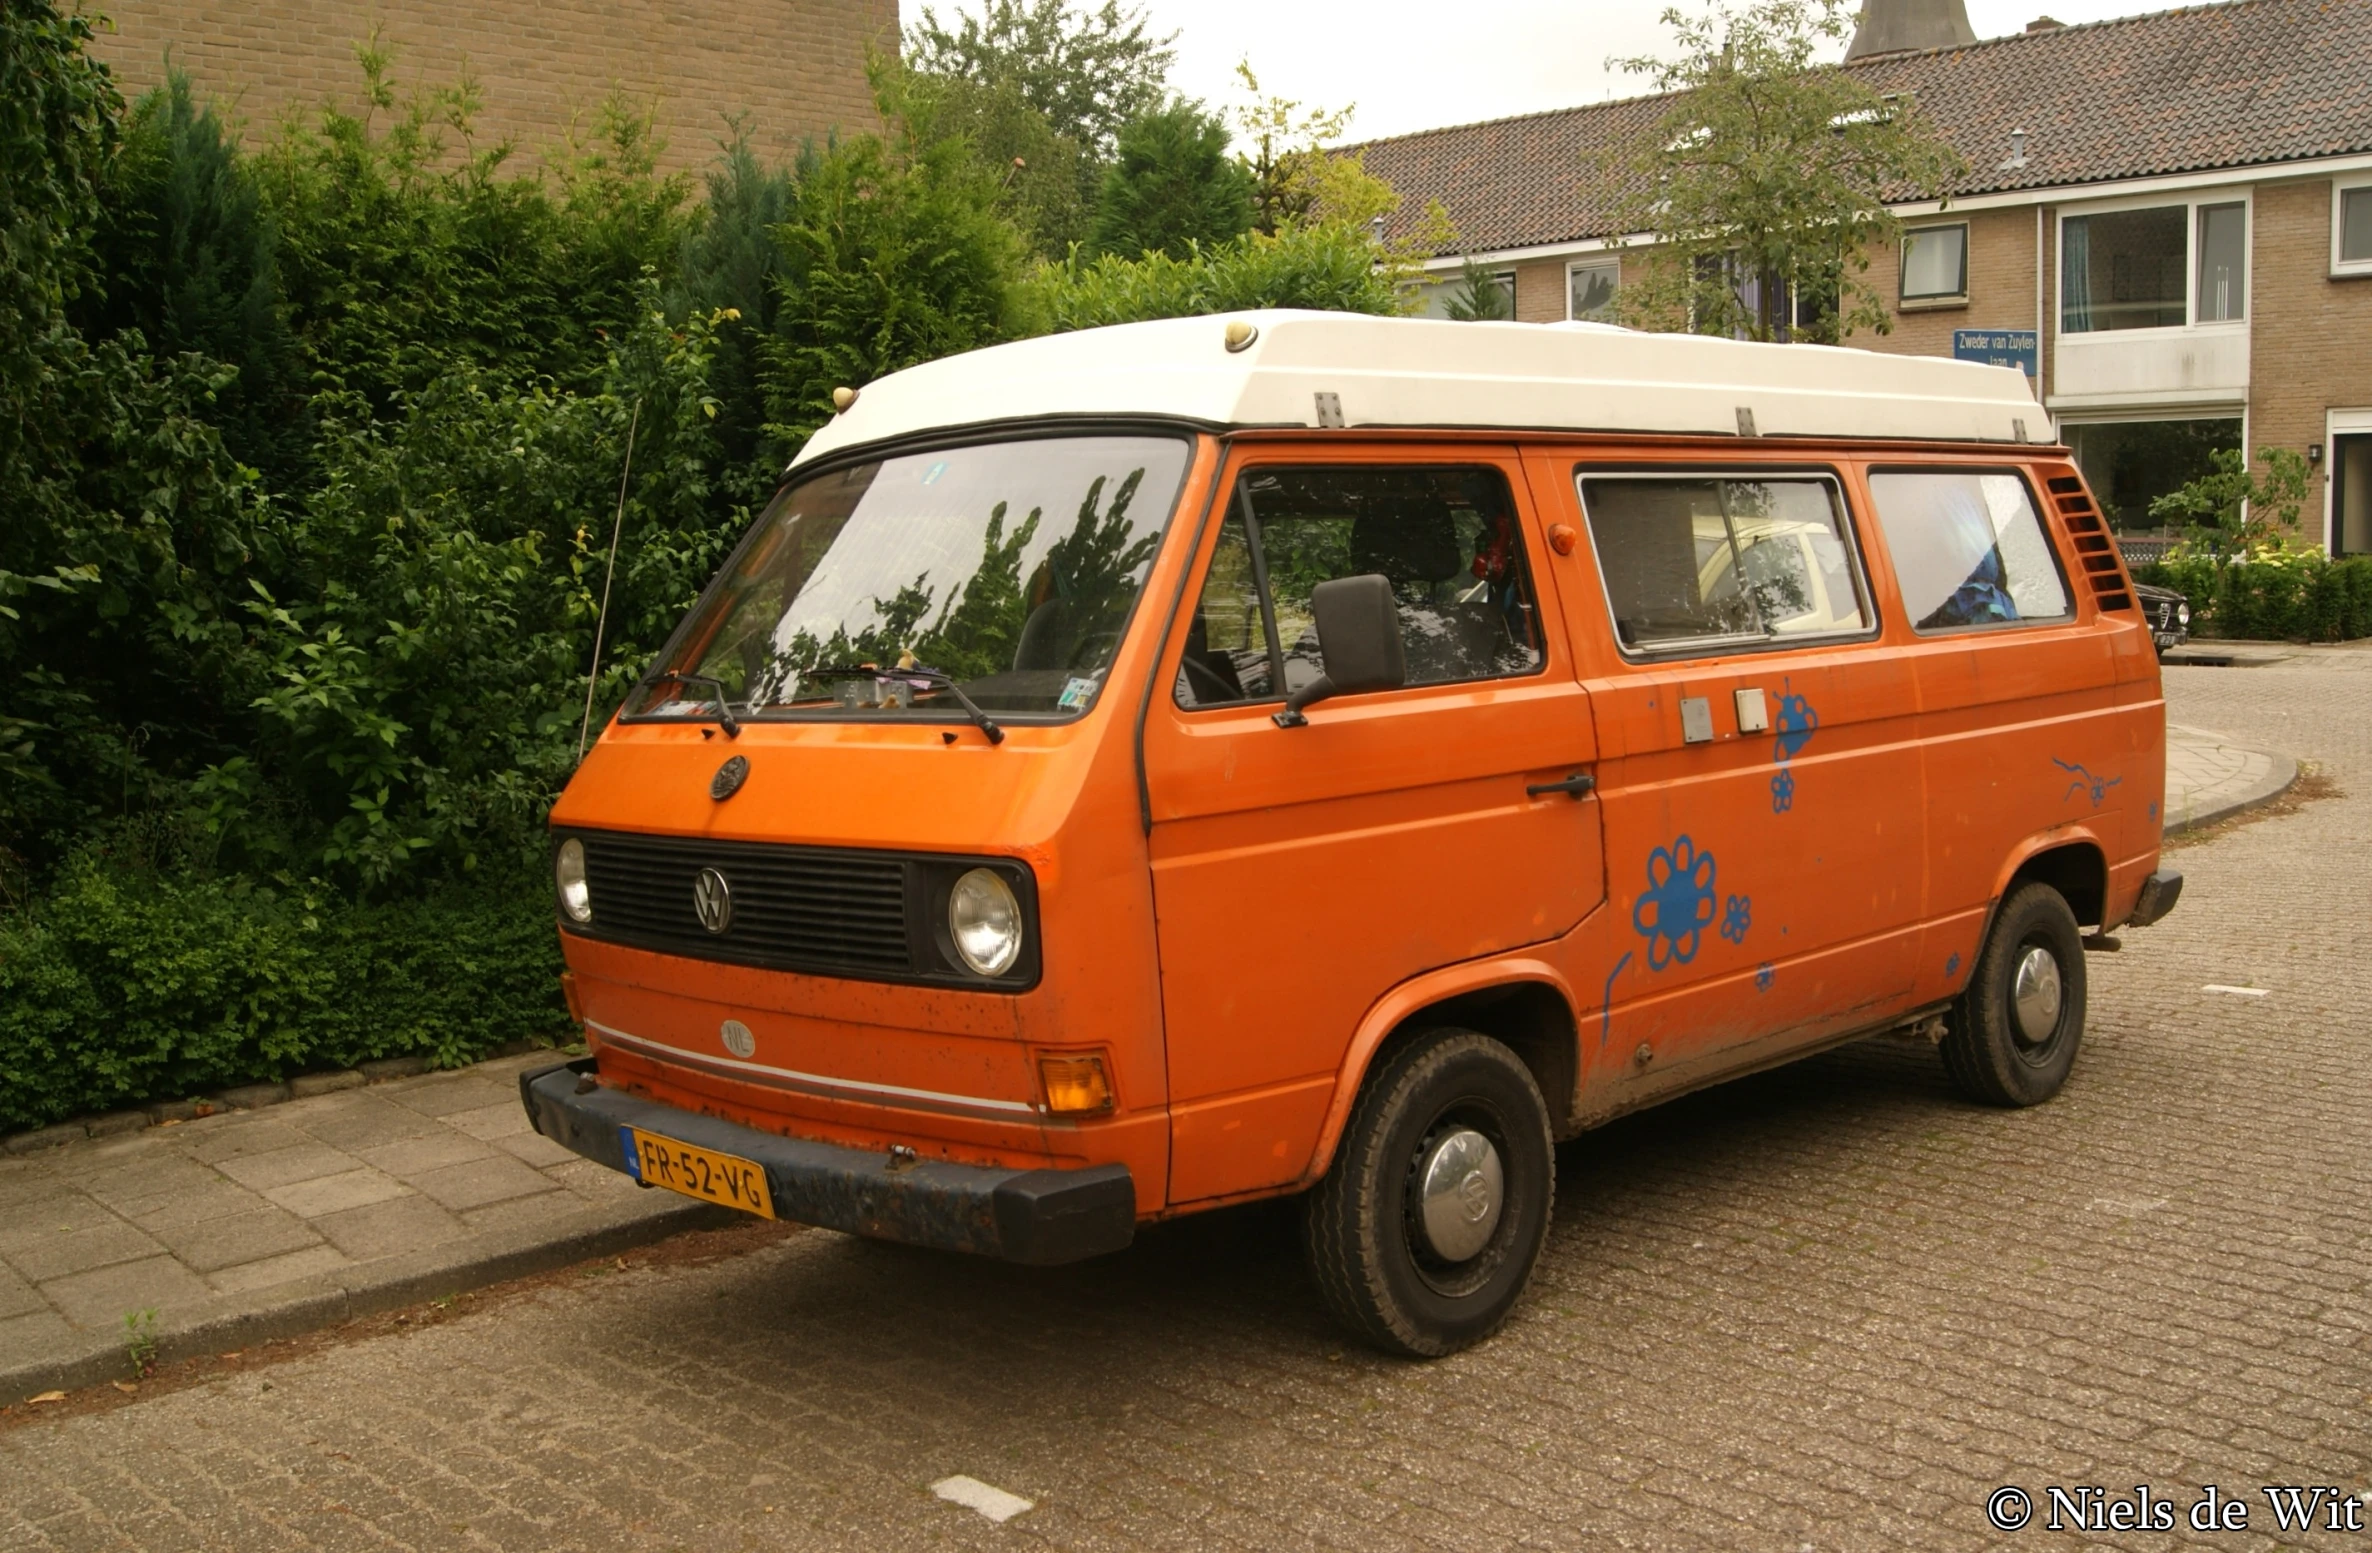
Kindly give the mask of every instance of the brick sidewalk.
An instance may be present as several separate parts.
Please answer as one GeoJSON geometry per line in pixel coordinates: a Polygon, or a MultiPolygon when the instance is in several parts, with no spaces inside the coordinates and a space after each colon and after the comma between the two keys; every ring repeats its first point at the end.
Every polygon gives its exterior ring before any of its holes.
{"type": "Polygon", "coordinates": [[[2168,835],[2204,825],[2276,798],[2297,780],[2297,762],[2286,755],[2235,743],[2222,734],[2170,723],[2167,729],[2167,766],[2164,811],[2168,835]]]}
{"type": "MultiPolygon", "coordinates": [[[[532,1133],[516,1097],[515,1074],[549,1055],[493,1060],[462,1072],[422,1076],[0,1158],[0,1401],[122,1374],[126,1314],[152,1309],[165,1356],[228,1348],[515,1276],[657,1238],[714,1212],[664,1192],[648,1192],[532,1133]]],[[[2166,811],[2171,832],[2275,795],[2295,777],[2295,762],[2194,728],[2170,727],[2166,811]]]]}
{"type": "Polygon", "coordinates": [[[363,1087],[0,1159],[0,1399],[124,1374],[126,1314],[153,1309],[164,1356],[243,1345],[648,1241],[716,1213],[669,1193],[647,1191],[533,1133],[517,1099],[516,1073],[554,1058],[546,1053],[363,1087]]]}

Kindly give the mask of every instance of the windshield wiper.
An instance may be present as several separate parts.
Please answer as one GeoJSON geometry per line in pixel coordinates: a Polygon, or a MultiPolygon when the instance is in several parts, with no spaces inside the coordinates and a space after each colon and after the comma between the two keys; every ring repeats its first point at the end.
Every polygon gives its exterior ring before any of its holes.
{"type": "Polygon", "coordinates": [[[654,677],[651,683],[654,687],[660,683],[672,682],[682,685],[707,688],[713,693],[717,709],[716,720],[728,737],[737,739],[741,732],[741,726],[731,713],[724,685],[717,677],[688,673],[677,670],[667,670],[654,677]]]}
{"type": "Polygon", "coordinates": [[[1000,745],[1005,739],[1005,731],[973,702],[952,677],[940,671],[919,667],[882,668],[868,665],[818,666],[798,671],[798,678],[859,677],[920,679],[947,690],[974,724],[981,730],[991,745],[1000,745]]]}

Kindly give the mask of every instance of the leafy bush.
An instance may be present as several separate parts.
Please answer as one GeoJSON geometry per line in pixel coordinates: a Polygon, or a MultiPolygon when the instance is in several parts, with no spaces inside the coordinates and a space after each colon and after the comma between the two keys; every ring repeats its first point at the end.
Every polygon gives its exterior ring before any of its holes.
{"type": "Polygon", "coordinates": [[[128,110],[88,48],[92,23],[45,0],[0,7],[0,686],[0,1128],[326,1064],[411,1052],[450,1062],[560,1022],[541,828],[589,719],[613,709],[777,481],[784,457],[830,413],[829,392],[941,355],[1046,329],[1267,305],[1393,311],[1404,264],[1365,233],[1390,194],[1349,162],[1295,150],[1303,201],[1277,231],[1161,258],[1033,267],[1033,251],[1071,252],[1119,124],[1158,100],[1166,45],[1111,5],[1076,19],[1064,0],[999,0],[984,27],[924,28],[936,73],[880,77],[888,133],[811,149],[779,168],[730,143],[695,206],[692,179],[660,175],[650,121],[616,103],[532,170],[478,136],[472,82],[398,97],[376,40],[362,48],[363,106],[288,123],[254,152],[179,74],[128,110]],[[609,598],[602,672],[587,684],[603,593],[609,598]]]}
{"type": "Polygon", "coordinates": [[[2220,638],[2337,641],[2372,637],[2372,557],[2353,556],[2334,561],[2319,551],[2267,546],[2240,555],[2222,557],[2180,549],[2159,565],[2135,568],[2136,580],[2178,590],[2190,601],[2195,635],[2220,638]]]}
{"type": "Polygon", "coordinates": [[[84,852],[60,870],[50,893],[31,909],[0,918],[0,1130],[41,1125],[64,1117],[380,1058],[419,1055],[440,1066],[458,1065],[525,1034],[560,1034],[568,1022],[558,991],[559,953],[540,878],[505,878],[496,888],[441,889],[416,899],[357,906],[321,884],[275,889],[240,881],[159,875],[84,852]]]}
{"type": "Polygon", "coordinates": [[[833,414],[832,389],[860,385],[905,367],[1031,332],[1020,309],[1025,293],[1015,284],[1024,257],[1020,236],[997,212],[998,188],[962,140],[920,138],[909,126],[892,140],[864,137],[834,144],[805,168],[793,216],[776,230],[781,251],[778,328],[766,348],[771,420],[778,434],[793,446],[833,414]]]}
{"type": "Polygon", "coordinates": [[[1341,225],[1284,228],[1273,236],[1255,231],[1210,249],[1193,248],[1183,260],[1155,252],[1133,261],[1113,255],[1042,269],[1032,284],[1038,306],[1055,331],[1258,308],[1308,308],[1391,316],[1402,311],[1402,298],[1389,269],[1379,269],[1379,250],[1365,232],[1341,225]]]}
{"type": "Polygon", "coordinates": [[[1253,185],[1250,174],[1227,155],[1228,132],[1221,120],[1182,99],[1132,121],[1120,134],[1115,158],[1106,172],[1094,215],[1090,252],[1132,258],[1157,251],[1174,259],[1186,258],[1197,246],[1224,244],[1254,226],[1253,185]]]}

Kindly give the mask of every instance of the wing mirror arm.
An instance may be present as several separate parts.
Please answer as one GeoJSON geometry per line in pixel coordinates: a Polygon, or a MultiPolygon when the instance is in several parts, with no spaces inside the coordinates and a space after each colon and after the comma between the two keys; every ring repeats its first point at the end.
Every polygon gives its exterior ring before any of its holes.
{"type": "Polygon", "coordinates": [[[1311,606],[1323,670],[1317,678],[1289,695],[1282,710],[1271,716],[1281,729],[1307,726],[1304,708],[1335,695],[1397,688],[1407,683],[1404,645],[1397,606],[1389,579],[1380,574],[1367,574],[1322,582],[1312,590],[1311,606]]]}

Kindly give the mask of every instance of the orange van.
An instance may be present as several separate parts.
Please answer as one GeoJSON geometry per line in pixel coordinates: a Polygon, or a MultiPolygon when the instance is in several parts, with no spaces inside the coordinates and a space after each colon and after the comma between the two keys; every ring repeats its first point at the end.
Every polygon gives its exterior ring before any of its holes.
{"type": "Polygon", "coordinates": [[[1940,360],[1624,332],[1272,312],[1117,327],[1002,346],[884,377],[845,401],[584,761],[551,819],[569,997],[593,1055],[521,1080],[539,1131],[646,1184],[841,1231],[1044,1264],[1117,1250],[1142,1223],[1260,1197],[1299,1194],[1314,1282],[1345,1324],[1387,1350],[1438,1356],[1492,1332],[1523,1290],[1551,1218],[1556,1141],[1656,1101],[1877,1032],[1926,1034],[1971,1099],[2032,1106],[2064,1083],[2083,1035],[2086,949],[2170,910],[2182,881],[2160,868],[2164,709],[2150,634],[2098,509],[2017,372],[1940,360]]]}

